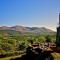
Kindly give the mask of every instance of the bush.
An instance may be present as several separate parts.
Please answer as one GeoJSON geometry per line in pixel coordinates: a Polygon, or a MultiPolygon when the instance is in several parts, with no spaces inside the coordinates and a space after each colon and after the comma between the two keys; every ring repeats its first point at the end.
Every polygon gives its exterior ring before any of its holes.
{"type": "Polygon", "coordinates": [[[44,38],[46,38],[46,42],[51,42],[51,37],[52,36],[48,35],[44,38]]]}
{"type": "Polygon", "coordinates": [[[20,43],[22,44],[19,44],[18,50],[23,50],[21,51],[25,50],[26,46],[25,47],[25,43],[20,43]]]}

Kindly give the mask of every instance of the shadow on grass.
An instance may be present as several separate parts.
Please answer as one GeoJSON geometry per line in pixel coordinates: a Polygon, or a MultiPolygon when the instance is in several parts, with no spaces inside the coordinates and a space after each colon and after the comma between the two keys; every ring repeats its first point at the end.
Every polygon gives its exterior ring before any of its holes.
{"type": "Polygon", "coordinates": [[[44,50],[43,53],[41,49],[37,48],[33,50],[31,48],[27,48],[26,55],[23,55],[23,56],[19,58],[11,59],[12,60],[54,60],[50,52],[45,51],[44,50]]]}

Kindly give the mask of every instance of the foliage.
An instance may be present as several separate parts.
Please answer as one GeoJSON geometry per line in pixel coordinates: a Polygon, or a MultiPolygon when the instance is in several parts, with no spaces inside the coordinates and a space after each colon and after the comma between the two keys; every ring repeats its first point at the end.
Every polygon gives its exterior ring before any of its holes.
{"type": "Polygon", "coordinates": [[[48,35],[44,38],[46,38],[46,42],[51,42],[51,37],[52,36],[48,35]]]}
{"type": "Polygon", "coordinates": [[[55,41],[56,40],[56,36],[54,35],[45,35],[47,34],[42,35],[38,35],[30,33],[22,34],[16,31],[11,30],[13,31],[5,30],[0,30],[0,48],[1,52],[0,53],[9,52],[14,51],[18,51],[23,50],[21,51],[25,50],[29,43],[30,44],[33,43],[31,44],[39,42],[40,43],[45,42],[45,40],[49,42],[51,41],[55,41]]]}
{"type": "Polygon", "coordinates": [[[17,49],[19,50],[22,50],[22,52],[25,48],[25,43],[21,43],[21,45],[20,43],[17,49]]]}

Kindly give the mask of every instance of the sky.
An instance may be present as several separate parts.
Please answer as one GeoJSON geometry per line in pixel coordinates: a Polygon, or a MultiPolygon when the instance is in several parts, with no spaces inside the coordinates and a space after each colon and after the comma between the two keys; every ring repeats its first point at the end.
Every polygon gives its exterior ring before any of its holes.
{"type": "Polygon", "coordinates": [[[56,28],[58,25],[59,18],[60,4],[60,0],[0,0],[0,26],[13,26],[18,25],[30,27],[45,27],[49,28],[53,30],[56,30],[56,28]]]}

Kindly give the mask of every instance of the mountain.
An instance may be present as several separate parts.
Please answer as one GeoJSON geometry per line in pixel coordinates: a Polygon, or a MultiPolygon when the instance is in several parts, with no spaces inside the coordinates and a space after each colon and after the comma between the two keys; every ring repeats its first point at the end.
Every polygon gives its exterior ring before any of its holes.
{"type": "Polygon", "coordinates": [[[44,27],[39,27],[41,28],[37,27],[30,27],[18,26],[6,27],[8,26],[2,26],[1,25],[0,30],[12,30],[17,31],[22,33],[26,33],[30,32],[31,33],[44,34],[54,34],[55,32],[49,29],[44,27]]]}
{"type": "Polygon", "coordinates": [[[29,29],[28,32],[30,32],[40,34],[55,34],[56,32],[50,29],[43,27],[38,28],[40,27],[33,27],[29,28],[31,27],[25,27],[29,29]]]}

